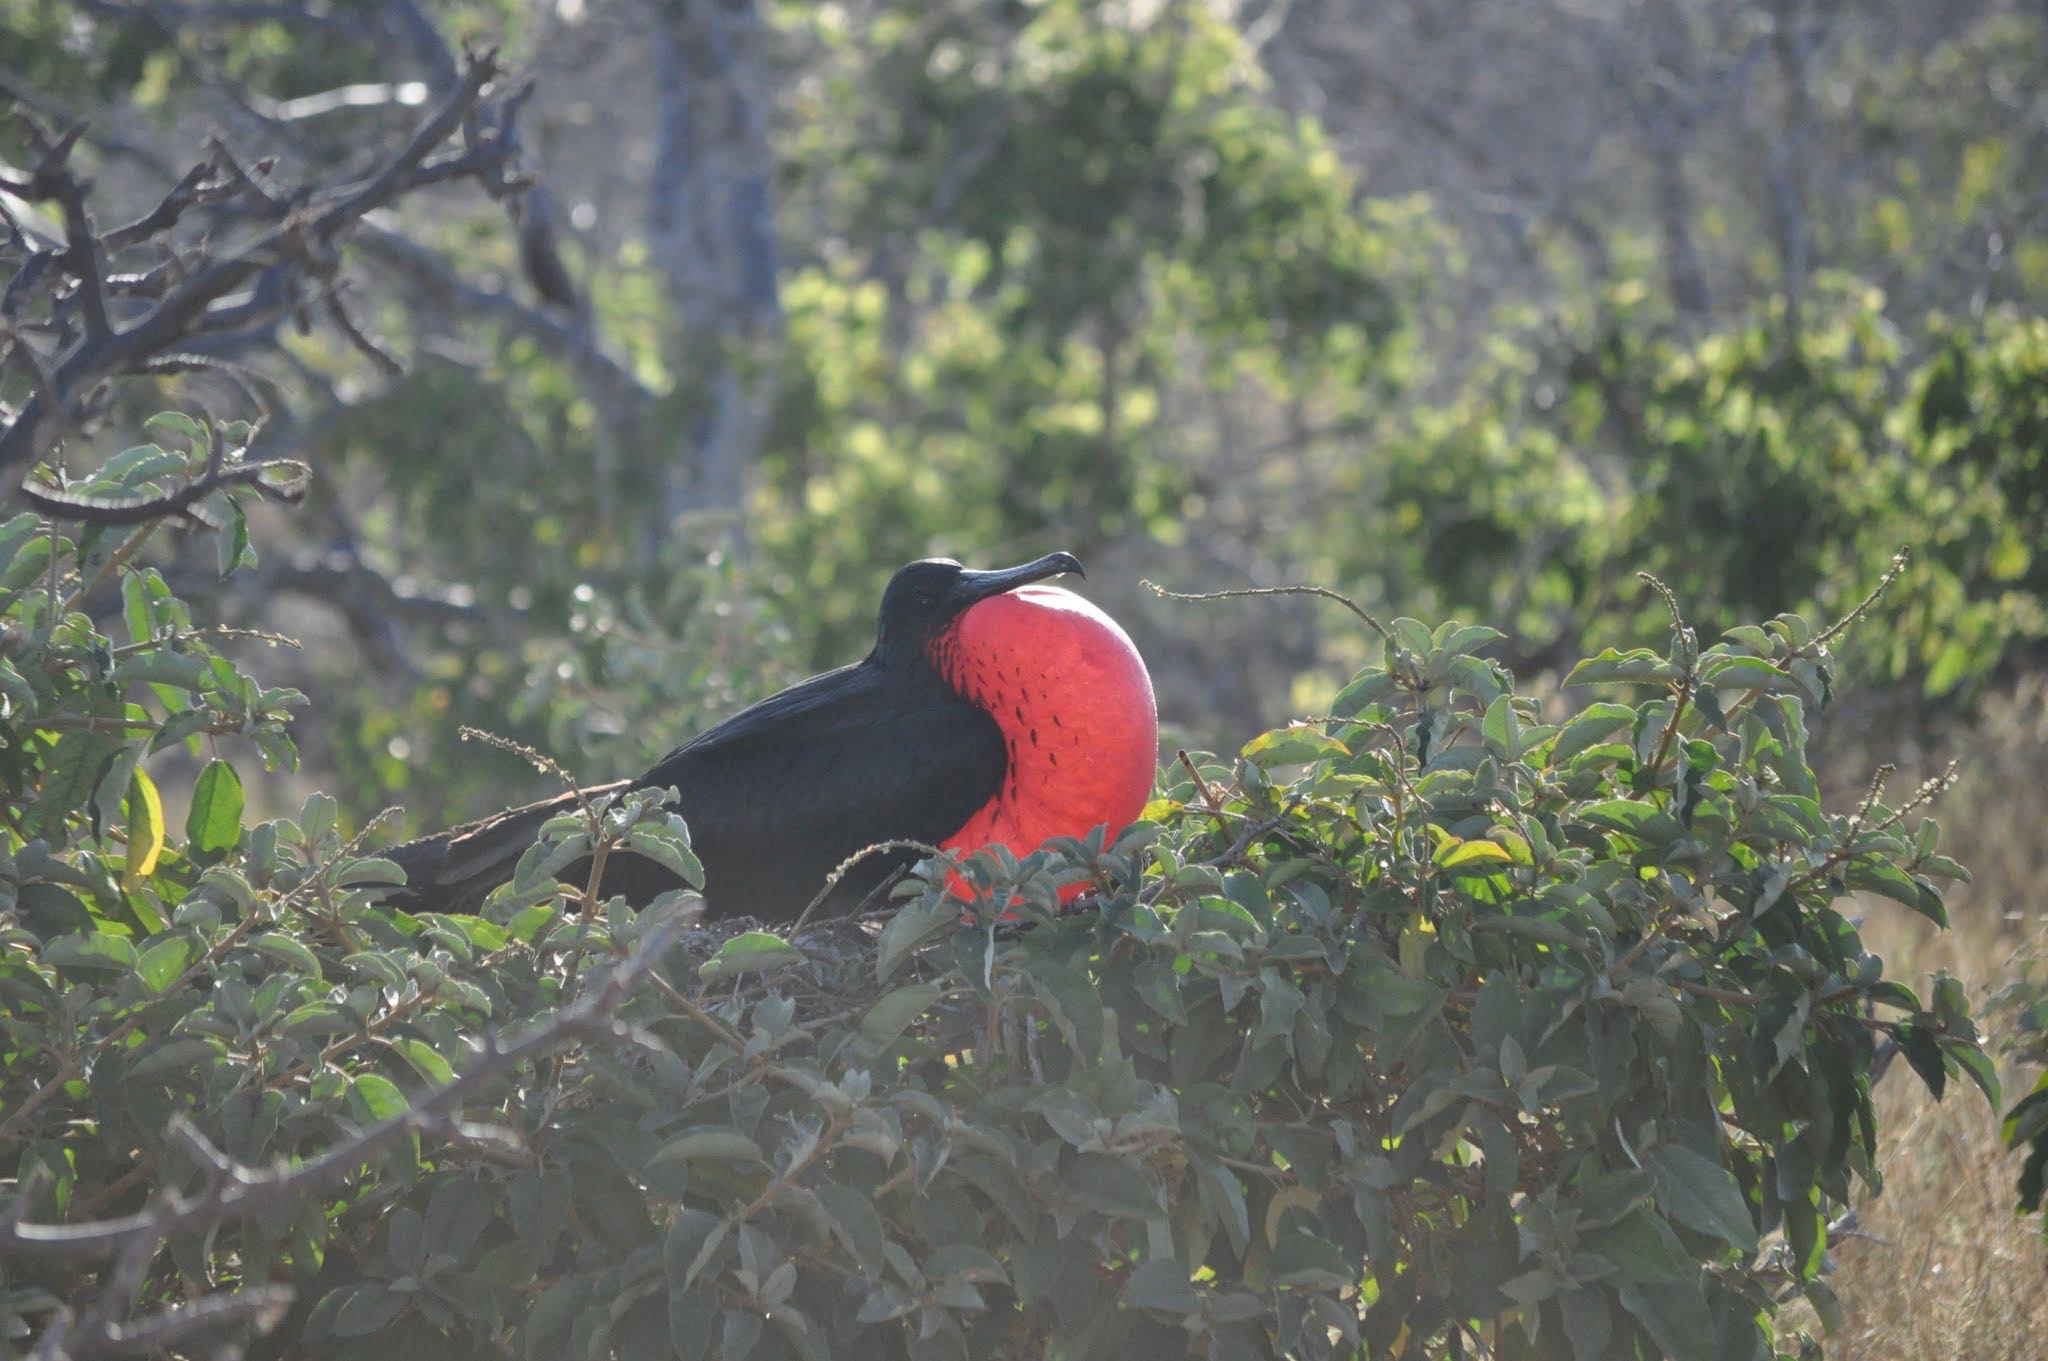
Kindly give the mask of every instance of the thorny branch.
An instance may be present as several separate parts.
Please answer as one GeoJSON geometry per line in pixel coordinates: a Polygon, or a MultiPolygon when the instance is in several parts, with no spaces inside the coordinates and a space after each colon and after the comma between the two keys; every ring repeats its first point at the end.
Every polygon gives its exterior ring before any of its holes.
{"type": "MultiPolygon", "coordinates": [[[[403,145],[359,178],[344,184],[286,190],[269,181],[270,161],[243,164],[220,141],[147,212],[127,225],[102,230],[91,215],[90,182],[73,163],[85,124],[54,134],[26,113],[19,114],[38,159],[25,173],[0,166],[0,189],[28,201],[53,203],[61,210],[62,240],[49,240],[8,217],[0,221],[0,262],[13,268],[0,298],[0,364],[10,360],[30,376],[29,395],[14,411],[0,411],[0,471],[32,468],[105,409],[111,382],[164,372],[224,371],[219,355],[240,338],[317,310],[381,369],[392,362],[348,312],[337,285],[341,245],[371,213],[425,187],[467,179],[497,198],[515,197],[526,185],[516,167],[519,111],[531,87],[505,83],[493,52],[468,54],[440,102],[403,145]],[[196,209],[209,212],[206,244],[183,248],[170,234],[196,209]]],[[[28,494],[48,514],[101,523],[126,523],[177,512],[225,485],[265,487],[263,465],[228,465],[157,501],[108,508],[63,497],[61,487],[28,494]]]]}
{"type": "Polygon", "coordinates": [[[423,1096],[406,1110],[368,1127],[346,1142],[298,1165],[258,1172],[238,1164],[180,1116],[172,1122],[169,1139],[206,1173],[204,1188],[192,1195],[171,1193],[146,1209],[125,1217],[61,1225],[20,1223],[26,1193],[0,1213],[0,1256],[34,1260],[110,1258],[115,1262],[95,1300],[82,1314],[61,1308],[46,1326],[31,1355],[56,1361],[152,1354],[178,1337],[234,1319],[254,1319],[260,1328],[274,1324],[293,1297],[289,1287],[275,1286],[204,1296],[137,1318],[127,1317],[150,1264],[173,1236],[248,1220],[345,1180],[371,1158],[414,1132],[448,1128],[466,1100],[518,1068],[571,1042],[635,1037],[614,1017],[634,989],[679,939],[690,920],[684,912],[655,927],[601,985],[549,1020],[509,1042],[487,1035],[478,1058],[462,1075],[423,1096]]]}

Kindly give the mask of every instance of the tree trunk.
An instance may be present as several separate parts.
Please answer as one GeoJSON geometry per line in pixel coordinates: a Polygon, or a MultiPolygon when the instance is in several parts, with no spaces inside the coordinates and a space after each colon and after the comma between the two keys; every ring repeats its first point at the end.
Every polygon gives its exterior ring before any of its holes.
{"type": "Polygon", "coordinates": [[[657,537],[684,512],[734,513],[742,508],[750,469],[766,437],[783,334],[778,285],[779,254],[775,231],[775,160],[767,138],[772,98],[767,50],[769,34],[754,0],[645,0],[657,72],[657,160],[650,185],[649,232],[651,257],[662,275],[675,320],[668,355],[675,391],[689,396],[687,440],[659,482],[657,537]]]}

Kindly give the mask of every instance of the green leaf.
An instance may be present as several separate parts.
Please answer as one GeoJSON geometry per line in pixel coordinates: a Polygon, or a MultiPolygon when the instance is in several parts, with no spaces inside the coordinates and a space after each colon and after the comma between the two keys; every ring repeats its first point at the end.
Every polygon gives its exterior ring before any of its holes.
{"type": "Polygon", "coordinates": [[[860,1030],[862,1041],[871,1051],[880,1051],[892,1044],[905,1028],[944,994],[944,987],[934,983],[920,983],[893,990],[872,1005],[861,1019],[860,1030]]]}
{"type": "Polygon", "coordinates": [[[1127,1307],[1152,1310],[1184,1317],[1195,1315],[1200,1309],[1200,1297],[1191,1284],[1186,1266],[1170,1258],[1155,1258],[1140,1265],[1125,1281],[1122,1298],[1127,1307]]]}
{"type": "Polygon", "coordinates": [[[1600,743],[1617,732],[1630,728],[1636,718],[1636,710],[1630,706],[1611,702],[1598,702],[1588,706],[1563,725],[1550,751],[1549,764],[1553,767],[1562,766],[1574,756],[1600,743]]]}
{"type": "Polygon", "coordinates": [[[693,888],[701,889],[704,879],[701,862],[691,849],[687,836],[677,824],[673,826],[644,824],[634,828],[622,843],[623,849],[636,853],[661,865],[693,888]]]}
{"type": "MultiPolygon", "coordinates": [[[[199,455],[204,456],[211,451],[212,437],[209,428],[185,412],[174,410],[167,410],[150,415],[143,423],[143,430],[152,433],[162,433],[187,441],[199,455]]],[[[153,446],[146,446],[139,450],[129,450],[129,454],[163,452],[153,446]]],[[[184,455],[176,455],[178,468],[182,469],[190,466],[190,460],[184,455]]]]}
{"type": "Polygon", "coordinates": [[[1369,706],[1382,703],[1394,697],[1401,689],[1399,679],[1385,670],[1370,670],[1362,672],[1344,686],[1332,701],[1330,712],[1340,718],[1350,718],[1369,706]]]}
{"type": "Polygon", "coordinates": [[[190,937],[178,936],[156,942],[141,952],[137,966],[138,974],[153,993],[162,993],[181,976],[197,953],[197,946],[190,937]]]}
{"type": "Polygon", "coordinates": [[[1638,648],[1625,653],[1609,648],[1594,657],[1579,662],[1562,682],[1567,686],[1613,682],[1654,683],[1675,681],[1681,675],[1680,669],[1664,657],[1647,649],[1638,648]]]}
{"type": "Polygon", "coordinates": [[[1642,1283],[1667,1283],[1685,1281],[1697,1275],[1698,1266],[1684,1251],[1678,1239],[1661,1217],[1646,1209],[1637,1209],[1610,1225],[1581,1235],[1581,1247],[1598,1253],[1615,1263],[1622,1279],[1642,1283]]]}
{"type": "Polygon", "coordinates": [[[1630,836],[1650,846],[1667,845],[1683,834],[1683,827],[1676,818],[1646,800],[1613,799],[1587,805],[1579,810],[1579,816],[1586,821],[1630,836]]]}
{"type": "Polygon", "coordinates": [[[1144,1175],[1122,1159],[1101,1153],[1078,1153],[1066,1160],[1061,1181],[1063,1189],[1077,1201],[1103,1213],[1139,1220],[1150,1219],[1162,1214],[1161,1196],[1144,1175]]]}
{"type": "Polygon", "coordinates": [[[184,817],[184,838],[190,847],[207,855],[226,855],[242,837],[242,777],[230,763],[213,758],[199,775],[199,782],[193,785],[193,804],[184,817]]]}
{"type": "Polygon", "coordinates": [[[12,579],[8,570],[15,558],[35,535],[42,522],[39,516],[32,512],[24,512],[0,524],[0,579],[12,579]]]}
{"type": "Polygon", "coordinates": [[[1521,757],[1520,724],[1512,695],[1502,694],[1489,704],[1482,721],[1481,730],[1483,739],[1503,758],[1512,761],[1521,757]]]}
{"type": "Polygon", "coordinates": [[[1640,1320],[1664,1354],[1676,1361],[1715,1361],[1715,1330],[1704,1292],[1696,1272],[1691,1280],[1670,1284],[1627,1283],[1617,1295],[1623,1308],[1640,1320]]]}
{"type": "Polygon", "coordinates": [[[1507,636],[1499,630],[1485,625],[1460,625],[1451,620],[1439,628],[1432,640],[1433,645],[1447,653],[1458,654],[1467,653],[1507,636]]]}
{"type": "Polygon", "coordinates": [[[315,979],[322,977],[321,967],[318,959],[308,947],[292,935],[279,931],[257,934],[248,940],[249,947],[268,958],[285,965],[294,971],[315,979]]]}
{"type": "Polygon", "coordinates": [[[727,939],[713,957],[699,967],[700,980],[710,981],[802,962],[804,955],[780,937],[768,932],[755,930],[727,939]]]}
{"type": "Polygon", "coordinates": [[[1349,749],[1339,740],[1310,725],[1297,724],[1264,733],[1245,744],[1241,752],[1243,757],[1266,766],[1281,766],[1307,763],[1323,759],[1350,755],[1349,749]]]}
{"type": "Polygon", "coordinates": [[[1434,859],[1439,868],[1452,869],[1462,866],[1480,868],[1488,872],[1500,864],[1514,862],[1514,858],[1507,849],[1490,840],[1477,840],[1461,841],[1454,839],[1445,843],[1436,852],[1434,859]]]}
{"type": "Polygon", "coordinates": [[[357,857],[347,861],[334,872],[332,880],[335,887],[353,887],[365,885],[381,885],[402,886],[408,881],[405,871],[393,861],[380,857],[357,857]]]}
{"type": "Polygon", "coordinates": [[[1813,1279],[1824,1262],[1827,1245],[1827,1221],[1821,1207],[1821,1188],[1810,1184],[1801,1192],[1796,1187],[1782,1197],[1782,1207],[1786,1240],[1791,1248],[1793,1264],[1801,1280],[1813,1279]]]}
{"type": "Polygon", "coordinates": [[[166,477],[187,470],[188,456],[151,445],[130,447],[111,458],[86,480],[79,489],[88,495],[103,496],[131,495],[164,489],[166,477]]]}
{"type": "Polygon", "coordinates": [[[1608,1355],[1607,1346],[1612,1332],[1613,1320],[1609,1292],[1595,1288],[1567,1291],[1557,1298],[1566,1334],[1571,1343],[1573,1361],[1601,1361],[1608,1355]]]}
{"type": "MultiPolygon", "coordinates": [[[[47,574],[52,554],[52,543],[48,532],[32,533],[9,555],[4,567],[0,567],[0,594],[19,591],[42,579],[47,574]]],[[[63,553],[70,549],[72,541],[60,535],[58,539],[58,552],[63,553]]]]}
{"type": "Polygon", "coordinates": [[[222,1044],[217,1040],[192,1037],[176,1037],[149,1044],[137,1052],[138,1056],[126,1074],[131,1082],[164,1074],[187,1071],[203,1063],[211,1064],[222,1053],[222,1044]]]}
{"type": "Polygon", "coordinates": [[[1408,617],[1399,617],[1392,622],[1392,629],[1398,643],[1419,657],[1425,656],[1434,648],[1434,639],[1429,629],[1419,621],[1408,617]]]}
{"type": "Polygon", "coordinates": [[[1939,1043],[1934,1033],[1919,1025],[1911,1023],[1901,1023],[1894,1031],[1895,1040],[1911,1066],[1938,1102],[1944,1095],[1947,1075],[1939,1043]]]}
{"type": "Polygon", "coordinates": [[[1944,1040],[1942,1046],[1945,1052],[1975,1083],[1995,1113],[2002,1104],[2002,1090],[1994,1062],[1977,1043],[1965,1040],[1944,1040]]]}
{"type": "Polygon", "coordinates": [[[127,938],[106,932],[57,936],[45,946],[41,956],[46,964],[76,972],[128,973],[136,970],[139,963],[137,951],[127,938]]]}
{"type": "Polygon", "coordinates": [[[1657,1181],[1657,1203],[1678,1223],[1718,1238],[1749,1254],[1758,1247],[1758,1236],[1736,1177],[1720,1164],[1682,1145],[1661,1144],[1647,1152],[1648,1161],[1657,1181]]]}
{"type": "Polygon", "coordinates": [[[703,1210],[684,1209],[675,1216],[664,1236],[662,1255],[664,1272],[672,1301],[690,1297],[690,1289],[707,1262],[708,1256],[724,1243],[730,1227],[703,1210]]]}
{"type": "Polygon", "coordinates": [[[1921,875],[1927,878],[1947,879],[1967,883],[1972,882],[1972,875],[1968,869],[1950,857],[1932,853],[1919,862],[1918,869],[1921,875]]]}
{"type": "Polygon", "coordinates": [[[455,1073],[448,1061],[436,1050],[424,1041],[411,1037],[398,1037],[387,1041],[390,1047],[402,1057],[427,1081],[436,1085],[445,1085],[455,1080],[455,1073]]]}
{"type": "Polygon", "coordinates": [[[148,585],[142,573],[128,572],[122,578],[123,616],[132,642],[147,642],[154,637],[154,629],[148,585]]]}
{"type": "Polygon", "coordinates": [[[880,1276],[884,1267],[886,1231],[871,1197],[830,1179],[819,1182],[817,1192],[832,1218],[832,1233],[852,1256],[863,1272],[872,1279],[880,1276]]]}
{"type": "Polygon", "coordinates": [[[358,1118],[367,1122],[380,1122],[401,1115],[410,1107],[400,1088],[387,1078],[375,1073],[359,1073],[350,1078],[349,1093],[350,1106],[358,1118]]]}
{"type": "Polygon", "coordinates": [[[1504,672],[1492,663],[1477,657],[1466,655],[1459,655],[1450,657],[1447,664],[1453,687],[1490,705],[1508,693],[1509,688],[1504,672]]]}
{"type": "Polygon", "coordinates": [[[1925,880],[1916,877],[1876,855],[1865,855],[1852,860],[1844,869],[1843,880],[1852,889],[1874,892],[1902,903],[1942,927],[1949,925],[1946,909],[1939,892],[1925,880]]]}
{"type": "Polygon", "coordinates": [[[664,1143],[649,1159],[649,1165],[711,1160],[762,1163],[767,1161],[759,1145],[752,1139],[736,1130],[713,1125],[699,1125],[691,1128],[664,1143]]]}
{"type": "Polygon", "coordinates": [[[119,749],[120,743],[107,735],[83,730],[66,731],[59,739],[46,764],[37,798],[28,819],[33,832],[57,841],[69,816],[87,802],[109,757],[119,749]]]}
{"type": "Polygon", "coordinates": [[[131,891],[154,872],[166,840],[161,797],[153,780],[139,764],[131,771],[127,802],[127,843],[124,859],[123,885],[131,891]]]}
{"type": "Polygon", "coordinates": [[[1724,656],[1709,660],[1701,673],[1700,684],[1709,690],[1759,690],[1769,693],[1796,693],[1797,685],[1793,678],[1770,663],[1756,657],[1724,656]]]}
{"type": "Polygon", "coordinates": [[[307,1040],[331,1036],[358,1033],[362,1027],[357,1017],[347,1009],[332,1001],[316,1001],[299,1007],[284,1018],[278,1027],[294,1039],[307,1040]]]}
{"type": "Polygon", "coordinates": [[[877,947],[875,968],[878,981],[886,981],[912,952],[932,936],[960,923],[960,908],[942,894],[933,899],[925,899],[909,904],[893,915],[883,929],[877,947]]]}
{"type": "Polygon", "coordinates": [[[250,539],[246,514],[237,498],[223,490],[207,497],[203,503],[221,525],[216,537],[219,576],[226,578],[243,565],[255,567],[257,556],[250,539]]]}
{"type": "Polygon", "coordinates": [[[2030,1093],[2019,1101],[2007,1115],[2002,1126],[2002,1136],[2008,1147],[2016,1147],[2031,1140],[2048,1129],[2048,1073],[2043,1073],[2030,1093]]]}

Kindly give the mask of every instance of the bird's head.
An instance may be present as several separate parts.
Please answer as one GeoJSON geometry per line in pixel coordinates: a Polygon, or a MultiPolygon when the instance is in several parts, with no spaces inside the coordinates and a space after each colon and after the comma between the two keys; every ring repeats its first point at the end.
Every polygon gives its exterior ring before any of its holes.
{"type": "Polygon", "coordinates": [[[896,573],[885,590],[879,612],[876,652],[883,660],[928,658],[931,643],[974,605],[1014,589],[1064,574],[1084,575],[1080,561],[1070,553],[1056,552],[1019,566],[997,570],[971,570],[950,559],[924,559],[905,566],[896,573]]]}

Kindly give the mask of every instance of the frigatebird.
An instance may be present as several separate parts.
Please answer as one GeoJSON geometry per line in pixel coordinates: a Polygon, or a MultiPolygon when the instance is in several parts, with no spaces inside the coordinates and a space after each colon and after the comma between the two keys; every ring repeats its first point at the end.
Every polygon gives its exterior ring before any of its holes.
{"type": "MultiPolygon", "coordinates": [[[[876,843],[909,839],[962,853],[999,844],[1022,856],[1055,836],[1081,836],[1102,824],[1112,836],[1136,818],[1150,791],[1157,753],[1156,707],[1148,672],[1125,632],[1100,609],[1047,580],[1083,569],[1073,554],[1058,552],[1006,570],[972,571],[949,559],[923,559],[897,570],[882,596],[874,646],[863,660],[801,682],[730,717],[673,750],[639,777],[584,789],[582,797],[672,787],[704,871],[706,914],[789,922],[808,908],[841,862],[876,843]]],[[[474,911],[511,873],[545,820],[579,806],[570,793],[402,845],[387,853],[408,873],[397,904],[416,910],[474,911]]],[[[841,878],[823,910],[848,910],[919,857],[913,850],[869,856],[841,878]]],[[[607,863],[602,891],[641,900],[679,881],[648,859],[616,853],[607,863]]]]}

